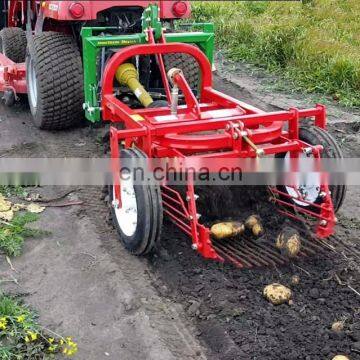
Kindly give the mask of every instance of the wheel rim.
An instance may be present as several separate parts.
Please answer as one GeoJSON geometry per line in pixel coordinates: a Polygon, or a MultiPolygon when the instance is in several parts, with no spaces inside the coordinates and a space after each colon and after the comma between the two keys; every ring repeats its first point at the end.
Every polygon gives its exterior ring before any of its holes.
{"type": "Polygon", "coordinates": [[[38,93],[37,90],[37,82],[35,68],[33,60],[30,57],[28,72],[28,94],[30,101],[31,105],[35,110],[37,106],[38,93]]]}
{"type": "MultiPolygon", "coordinates": [[[[121,208],[115,206],[115,212],[116,220],[121,230],[126,236],[130,237],[134,235],[136,231],[137,227],[138,219],[138,211],[136,195],[131,174],[129,174],[127,179],[121,179],[121,200],[122,204],[121,208]]],[[[113,186],[113,199],[115,199],[115,189],[113,186]]]]}
{"type": "MultiPolygon", "coordinates": [[[[299,175],[295,180],[296,186],[285,186],[286,191],[293,199],[294,203],[300,206],[305,207],[311,206],[313,204],[319,199],[321,191],[321,177],[319,173],[315,173],[307,172],[304,177],[299,175]],[[306,200],[308,203],[300,200],[300,195],[302,198],[302,200],[306,200]]],[[[301,154],[300,158],[304,158],[312,157],[311,155],[301,154]]],[[[290,156],[288,153],[285,158],[288,163],[290,160],[290,156]]]]}

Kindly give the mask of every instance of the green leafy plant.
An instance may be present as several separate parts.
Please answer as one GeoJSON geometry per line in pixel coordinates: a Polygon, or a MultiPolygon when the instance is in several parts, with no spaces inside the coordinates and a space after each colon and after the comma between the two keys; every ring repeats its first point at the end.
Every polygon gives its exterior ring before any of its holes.
{"type": "Polygon", "coordinates": [[[7,256],[19,256],[21,253],[25,238],[32,237],[36,237],[44,235],[48,233],[47,231],[36,229],[30,228],[25,225],[27,225],[38,220],[38,215],[28,212],[24,214],[17,214],[14,218],[10,223],[4,223],[6,222],[0,224],[0,250],[4,252],[7,256]]]}
{"type": "Polygon", "coordinates": [[[54,333],[49,334],[50,330],[43,329],[37,322],[37,314],[32,311],[18,299],[5,295],[0,292],[0,359],[5,360],[33,360],[49,358],[54,358],[55,354],[59,353],[71,357],[77,353],[77,345],[70,337],[64,338],[54,333]]]}

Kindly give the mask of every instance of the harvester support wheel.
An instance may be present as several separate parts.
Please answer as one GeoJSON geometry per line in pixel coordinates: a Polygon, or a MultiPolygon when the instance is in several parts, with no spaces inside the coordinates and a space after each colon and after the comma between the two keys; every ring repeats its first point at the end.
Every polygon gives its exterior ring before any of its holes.
{"type": "MultiPolygon", "coordinates": [[[[340,159],[344,157],[341,150],[335,139],[325,130],[316,126],[306,125],[300,127],[299,139],[310,145],[323,145],[323,150],[320,157],[327,158],[340,159]]],[[[320,193],[320,175],[313,175],[317,173],[307,173],[311,176],[318,176],[318,179],[311,178],[311,185],[304,184],[297,190],[306,194],[306,200],[315,204],[321,204],[323,200],[320,193]]],[[[347,189],[346,185],[338,184],[334,185],[329,185],[329,188],[335,212],[339,211],[345,199],[347,189]]],[[[280,190],[285,192],[291,195],[295,195],[292,187],[281,186],[280,190]]],[[[309,208],[310,205],[304,203],[299,200],[293,200],[293,202],[298,206],[305,208],[309,208]]],[[[288,154],[281,154],[276,157],[288,157],[288,154]]],[[[319,210],[314,207],[313,211],[319,210]]],[[[305,156],[313,156],[311,155],[304,155],[305,156]]]]}
{"type": "Polygon", "coordinates": [[[81,56],[77,45],[71,37],[64,34],[52,32],[45,32],[40,35],[34,36],[32,46],[28,46],[26,60],[28,95],[30,108],[35,125],[41,129],[50,130],[59,130],[68,128],[73,126],[80,122],[83,117],[83,72],[81,56]]]}
{"type": "Polygon", "coordinates": [[[182,70],[185,77],[188,83],[191,88],[197,90],[199,86],[200,80],[200,69],[198,64],[196,60],[191,56],[187,54],[181,53],[175,53],[164,55],[164,62],[167,73],[171,68],[178,68],[182,70]]]}
{"type": "Polygon", "coordinates": [[[0,31],[0,52],[11,60],[17,63],[21,63],[25,62],[27,41],[26,37],[26,33],[20,28],[11,27],[13,28],[5,28],[0,31]]]}
{"type": "Polygon", "coordinates": [[[134,167],[143,166],[146,170],[146,156],[143,152],[136,148],[121,150],[121,167],[130,171],[127,174],[123,173],[120,177],[122,206],[119,206],[114,199],[114,187],[110,185],[109,197],[113,222],[121,240],[127,250],[133,254],[139,256],[148,254],[156,247],[160,240],[163,220],[163,211],[161,198],[161,194],[159,186],[134,182],[134,167]]]}

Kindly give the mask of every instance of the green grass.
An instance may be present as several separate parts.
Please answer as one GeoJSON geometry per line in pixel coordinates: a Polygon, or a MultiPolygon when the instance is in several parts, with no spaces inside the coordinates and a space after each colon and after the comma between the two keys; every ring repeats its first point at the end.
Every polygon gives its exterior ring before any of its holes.
{"type": "Polygon", "coordinates": [[[71,338],[64,338],[54,333],[49,335],[50,330],[43,329],[39,324],[37,318],[37,314],[30,309],[19,300],[13,297],[7,296],[0,292],[0,360],[28,360],[53,359],[56,353],[61,353],[67,356],[72,356],[76,354],[77,350],[77,344],[73,342],[71,338]]]}
{"type": "Polygon", "coordinates": [[[217,43],[218,47],[225,49],[229,58],[235,61],[245,61],[265,68],[290,80],[293,89],[308,92],[322,93],[331,96],[345,106],[360,106],[360,0],[309,0],[304,2],[258,1],[239,2],[198,1],[193,3],[193,10],[194,18],[198,21],[212,21],[216,24],[217,43]]]}
{"type": "Polygon", "coordinates": [[[35,237],[40,236],[46,234],[46,232],[42,230],[29,228],[25,225],[34,222],[39,218],[37,214],[33,214],[28,212],[21,215],[18,213],[10,223],[0,223],[0,250],[9,256],[20,256],[25,239],[26,238],[31,237],[35,237]]]}

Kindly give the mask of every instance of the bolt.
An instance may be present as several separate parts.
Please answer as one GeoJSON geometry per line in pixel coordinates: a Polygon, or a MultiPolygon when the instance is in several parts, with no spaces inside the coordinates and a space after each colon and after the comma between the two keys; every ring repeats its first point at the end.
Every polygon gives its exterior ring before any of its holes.
{"type": "Polygon", "coordinates": [[[308,148],[304,148],[303,151],[304,154],[309,155],[313,153],[313,149],[310,147],[306,147],[308,148]]]}
{"type": "Polygon", "coordinates": [[[260,149],[256,150],[256,155],[259,157],[263,157],[265,155],[265,151],[263,149],[260,149]]]}
{"type": "Polygon", "coordinates": [[[194,219],[192,215],[190,215],[189,218],[190,222],[191,221],[194,219]]]}
{"type": "Polygon", "coordinates": [[[325,193],[327,192],[322,192],[318,195],[322,198],[325,198],[327,194],[325,193]]]}
{"type": "Polygon", "coordinates": [[[320,222],[320,226],[327,226],[327,224],[328,224],[326,220],[321,220],[320,222]]]}
{"type": "Polygon", "coordinates": [[[187,196],[186,199],[187,203],[188,202],[191,200],[190,196],[187,196]]]}
{"type": "Polygon", "coordinates": [[[233,138],[235,140],[237,140],[239,137],[238,133],[234,133],[233,138]]]}
{"type": "Polygon", "coordinates": [[[229,124],[227,124],[225,128],[228,132],[231,128],[231,125],[229,124]]]}
{"type": "Polygon", "coordinates": [[[192,244],[192,250],[197,251],[198,249],[198,245],[196,244],[192,244]]]}
{"type": "Polygon", "coordinates": [[[194,197],[196,202],[199,198],[199,195],[195,194],[194,197]]]}

